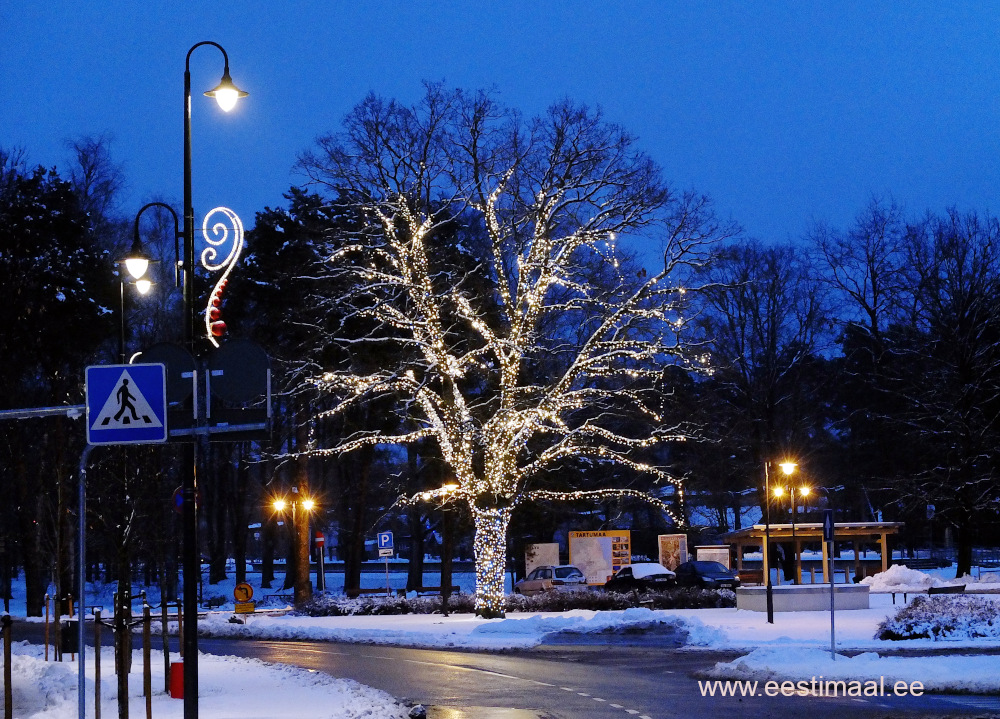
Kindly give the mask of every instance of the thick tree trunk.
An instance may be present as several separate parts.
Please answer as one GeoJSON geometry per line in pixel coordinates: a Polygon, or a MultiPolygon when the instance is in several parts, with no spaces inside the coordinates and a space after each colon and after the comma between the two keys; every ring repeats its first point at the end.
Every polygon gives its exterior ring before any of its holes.
{"type": "Polygon", "coordinates": [[[272,516],[265,519],[261,528],[262,545],[261,588],[270,588],[271,584],[274,580],[274,559],[276,539],[276,523],[274,517],[272,516]]]}
{"type": "Polygon", "coordinates": [[[233,554],[236,566],[235,573],[237,583],[246,582],[246,542],[248,534],[248,515],[246,503],[244,498],[248,496],[249,470],[244,461],[243,444],[237,448],[234,460],[236,464],[234,469],[235,489],[232,503],[231,516],[232,520],[231,524],[233,545],[233,554]]]}
{"type": "Polygon", "coordinates": [[[419,587],[423,586],[423,570],[425,529],[423,516],[417,507],[413,507],[407,516],[410,539],[407,584],[405,588],[409,591],[414,591],[419,587]]]}
{"type": "Polygon", "coordinates": [[[344,549],[343,559],[345,563],[345,590],[360,588],[360,575],[365,556],[365,532],[366,526],[368,485],[373,454],[371,450],[363,450],[358,453],[359,465],[357,469],[357,480],[352,484],[351,502],[341,526],[348,531],[339,533],[339,541],[344,549]]]}
{"type": "Polygon", "coordinates": [[[114,620],[115,653],[117,670],[118,706],[118,719],[129,719],[128,695],[128,675],[131,669],[132,655],[132,637],[129,623],[131,619],[131,567],[127,537],[119,547],[118,565],[119,569],[114,620]]]}
{"type": "Polygon", "coordinates": [[[26,616],[42,616],[43,605],[47,584],[40,547],[39,527],[40,523],[36,521],[39,511],[40,498],[28,478],[27,466],[22,459],[18,459],[15,470],[19,503],[22,509],[17,514],[20,536],[19,541],[24,568],[26,591],[26,616]]]}
{"type": "Polygon", "coordinates": [[[972,534],[972,529],[969,519],[963,518],[956,527],[957,555],[957,570],[956,577],[962,577],[971,573],[972,554],[973,547],[972,534]]]}
{"type": "Polygon", "coordinates": [[[504,618],[504,573],[506,561],[506,544],[507,532],[512,512],[511,507],[491,508],[480,508],[472,504],[471,509],[475,526],[474,543],[474,551],[476,567],[476,585],[475,614],[484,618],[504,618]]]}
{"type": "Polygon", "coordinates": [[[229,501],[229,473],[232,468],[221,450],[213,446],[210,455],[210,461],[206,463],[214,475],[214,481],[206,483],[212,488],[206,487],[205,495],[212,510],[205,513],[208,520],[209,584],[216,584],[227,579],[226,562],[227,557],[225,535],[227,509],[229,501]]]}

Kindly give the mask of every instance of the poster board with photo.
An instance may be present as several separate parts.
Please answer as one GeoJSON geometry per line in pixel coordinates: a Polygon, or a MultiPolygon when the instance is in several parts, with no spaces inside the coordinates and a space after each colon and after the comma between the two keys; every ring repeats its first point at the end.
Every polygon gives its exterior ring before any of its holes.
{"type": "Polygon", "coordinates": [[[570,563],[578,567],[586,576],[588,585],[602,585],[621,567],[631,564],[631,547],[630,530],[603,530],[599,531],[569,531],[569,555],[570,563]]]}
{"type": "Polygon", "coordinates": [[[546,565],[554,566],[559,565],[559,543],[537,543],[527,545],[525,549],[525,577],[536,567],[546,565]]]}
{"type": "Polygon", "coordinates": [[[658,535],[659,563],[670,570],[676,570],[677,566],[688,560],[687,536],[683,534],[669,534],[665,535],[658,535]]]}

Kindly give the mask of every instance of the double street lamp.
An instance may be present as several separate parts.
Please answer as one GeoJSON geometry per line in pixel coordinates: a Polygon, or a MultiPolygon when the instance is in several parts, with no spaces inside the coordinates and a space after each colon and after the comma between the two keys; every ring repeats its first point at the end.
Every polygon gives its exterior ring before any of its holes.
{"type": "MultiPolygon", "coordinates": [[[[230,112],[240,98],[249,95],[235,86],[230,75],[228,54],[222,46],[213,41],[203,41],[192,46],[186,55],[184,77],[183,156],[183,233],[177,231],[177,215],[170,207],[162,203],[149,203],[136,215],[134,250],[141,250],[138,235],[139,215],[149,207],[160,206],[169,210],[174,216],[176,266],[183,276],[182,306],[184,343],[194,356],[195,320],[194,279],[194,215],[192,199],[191,102],[190,58],[195,49],[207,45],[214,46],[223,54],[224,70],[219,85],[203,94],[215,98],[222,111],[230,112]],[[176,240],[183,239],[183,256],[179,251],[176,240]]],[[[184,719],[198,719],[198,645],[197,622],[198,603],[197,578],[200,573],[200,560],[197,539],[197,522],[196,507],[198,450],[196,436],[193,441],[184,442],[182,495],[182,560],[184,580],[183,609],[185,628],[183,640],[184,660],[184,719]]],[[[137,271],[148,257],[130,257],[137,271]]]]}
{"type": "MultiPolygon", "coordinates": [[[[770,506],[771,502],[770,477],[771,461],[765,460],[764,467],[765,491],[764,495],[765,503],[765,538],[762,556],[762,563],[765,575],[766,591],[767,622],[774,624],[773,607],[773,591],[771,578],[770,555],[770,506]]],[[[797,466],[795,462],[785,461],[778,464],[786,478],[794,473],[797,466]]]]}
{"type": "MultiPolygon", "coordinates": [[[[788,489],[790,501],[791,521],[791,528],[793,544],[793,560],[795,561],[796,571],[795,581],[797,584],[799,580],[798,573],[798,548],[795,542],[796,537],[795,530],[795,524],[797,511],[796,488],[794,485],[789,485],[788,489]]],[[[774,496],[779,499],[785,495],[786,487],[778,485],[774,489],[774,496]]],[[[801,498],[807,498],[810,493],[810,487],[806,486],[802,486],[798,488],[798,493],[801,498]]]]}
{"type": "Polygon", "coordinates": [[[311,586],[309,582],[309,517],[316,508],[316,501],[299,493],[297,487],[292,487],[291,499],[277,498],[271,503],[275,513],[282,515],[290,509],[293,541],[292,556],[292,584],[295,604],[298,605],[311,599],[311,586]]]}

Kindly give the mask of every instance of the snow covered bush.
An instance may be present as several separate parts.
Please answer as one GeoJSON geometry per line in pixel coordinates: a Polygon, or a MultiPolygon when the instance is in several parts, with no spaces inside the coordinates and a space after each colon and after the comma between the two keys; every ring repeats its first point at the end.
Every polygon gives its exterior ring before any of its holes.
{"type": "MultiPolygon", "coordinates": [[[[682,588],[665,591],[621,594],[596,591],[548,592],[532,596],[510,594],[505,596],[505,610],[513,612],[560,612],[579,609],[600,611],[621,610],[642,606],[652,609],[681,609],[731,607],[735,606],[735,594],[729,590],[713,590],[690,588],[682,588]]],[[[440,596],[420,597],[399,597],[369,596],[350,599],[340,596],[315,596],[311,601],[299,608],[298,613],[314,616],[347,616],[413,614],[429,614],[441,612],[442,602],[440,596]]],[[[475,609],[475,596],[471,594],[455,594],[448,599],[448,610],[452,613],[473,613],[475,609]]]]}
{"type": "Polygon", "coordinates": [[[880,624],[875,635],[876,639],[896,640],[926,638],[939,639],[1000,638],[1000,604],[986,597],[976,596],[918,596],[908,605],[899,610],[894,617],[888,618],[880,624]]]}

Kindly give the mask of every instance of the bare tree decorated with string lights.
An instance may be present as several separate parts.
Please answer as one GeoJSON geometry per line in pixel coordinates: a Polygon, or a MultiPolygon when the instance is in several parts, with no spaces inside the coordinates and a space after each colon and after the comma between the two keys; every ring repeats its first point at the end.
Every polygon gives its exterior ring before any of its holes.
{"type": "Polygon", "coordinates": [[[327,340],[345,349],[344,361],[311,379],[332,402],[314,418],[317,423],[375,399],[391,397],[400,416],[395,430],[371,428],[346,436],[333,447],[311,446],[313,454],[350,452],[366,446],[434,441],[453,478],[442,488],[401,498],[401,502],[465,502],[475,522],[476,613],[502,617],[507,526],[516,507],[524,502],[637,497],[656,504],[673,523],[683,524],[681,482],[655,460],[657,446],[691,436],[682,423],[665,420],[667,367],[699,368],[699,349],[681,340],[686,289],[677,282],[687,266],[704,261],[709,244],[729,231],[714,221],[707,199],[694,193],[676,194],[661,180],[658,167],[635,147],[635,139],[595,111],[566,101],[530,122],[501,106],[487,93],[466,93],[428,84],[422,101],[412,107],[370,96],[347,117],[343,132],[325,137],[299,163],[313,181],[330,189],[331,205],[350,218],[330,239],[325,278],[340,290],[317,301],[355,324],[351,332],[330,333],[327,340]],[[625,261],[617,245],[637,238],[648,244],[663,267],[651,273],[625,261]],[[583,462],[600,476],[616,475],[619,487],[577,488],[567,467],[583,462]],[[652,477],[655,491],[634,490],[621,481],[622,473],[652,477]]]}

